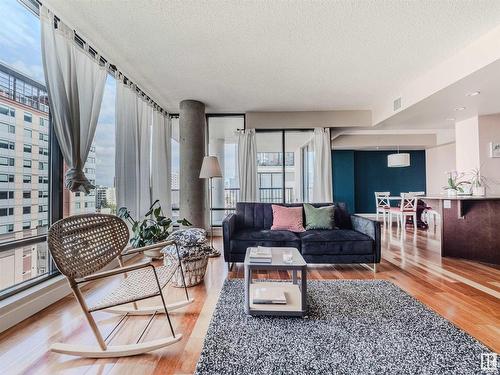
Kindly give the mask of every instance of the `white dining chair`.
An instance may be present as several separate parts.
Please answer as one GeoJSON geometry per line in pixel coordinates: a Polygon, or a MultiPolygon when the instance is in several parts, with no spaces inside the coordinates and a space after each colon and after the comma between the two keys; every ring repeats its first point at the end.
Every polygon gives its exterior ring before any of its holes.
{"type": "Polygon", "coordinates": [[[390,194],[390,192],[375,192],[376,208],[376,216],[377,222],[379,219],[379,214],[381,213],[383,218],[384,226],[386,222],[386,217],[388,217],[390,206],[389,198],[390,194]]]}
{"type": "Polygon", "coordinates": [[[401,225],[404,230],[405,228],[406,218],[410,216],[413,218],[414,228],[417,229],[417,202],[418,198],[414,195],[410,193],[401,193],[401,203],[399,207],[391,207],[389,210],[389,220],[392,226],[393,216],[396,216],[398,229],[401,225]]]}

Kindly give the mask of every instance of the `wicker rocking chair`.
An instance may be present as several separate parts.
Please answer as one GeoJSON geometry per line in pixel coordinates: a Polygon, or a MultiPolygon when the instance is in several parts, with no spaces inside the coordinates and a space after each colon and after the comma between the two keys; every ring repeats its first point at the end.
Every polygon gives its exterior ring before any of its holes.
{"type": "Polygon", "coordinates": [[[123,266],[122,256],[137,253],[172,244],[172,240],[138,249],[125,249],[129,239],[129,231],[125,223],[117,216],[100,214],[86,214],[72,216],[61,220],[52,225],[48,234],[48,245],[52,256],[60,272],[65,275],[75,296],[81,307],[85,317],[96,338],[98,346],[75,345],[60,343],[53,344],[50,349],[58,353],[94,358],[120,357],[141,354],[168,346],[179,341],[183,335],[174,333],[168,310],[182,307],[193,302],[189,297],[185,288],[186,300],[167,306],[162,291],[179,267],[183,268],[180,263],[176,265],[156,267],[150,262],[123,266]],[[128,315],[152,315],[135,344],[112,346],[106,344],[107,339],[128,315]],[[116,289],[107,294],[103,299],[92,305],[88,306],[78,285],[83,283],[117,275],[124,274],[124,278],[116,289]],[[165,313],[173,336],[148,342],[140,342],[157,313],[165,313]],[[124,315],[106,338],[102,336],[91,313],[101,310],[124,315]],[[136,301],[161,296],[162,305],[142,309],[137,306],[136,301]],[[118,257],[119,268],[107,271],[97,272],[118,257]],[[134,304],[129,308],[125,305],[134,304]]]}

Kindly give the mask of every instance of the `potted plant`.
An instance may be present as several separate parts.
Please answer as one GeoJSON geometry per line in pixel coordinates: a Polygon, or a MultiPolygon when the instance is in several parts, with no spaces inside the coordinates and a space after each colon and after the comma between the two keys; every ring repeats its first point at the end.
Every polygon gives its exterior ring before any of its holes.
{"type": "Polygon", "coordinates": [[[448,196],[461,195],[470,195],[471,193],[470,188],[471,190],[471,182],[464,179],[465,174],[460,172],[460,174],[456,171],[451,171],[447,173],[448,178],[447,179],[448,185],[442,188],[448,192],[448,196]]]}
{"type": "Polygon", "coordinates": [[[486,191],[487,183],[487,178],[481,175],[480,170],[481,169],[477,168],[473,170],[472,171],[472,177],[470,183],[471,181],[472,187],[472,194],[475,196],[484,196],[486,191]]]}
{"type": "MultiPolygon", "coordinates": [[[[144,246],[151,245],[166,240],[172,229],[172,219],[164,216],[158,199],[150,207],[142,220],[136,220],[130,215],[130,210],[125,207],[121,207],[118,211],[118,216],[126,221],[131,225],[132,235],[130,243],[133,248],[139,248],[144,246]]],[[[162,255],[160,249],[144,251],[145,255],[154,259],[161,258],[162,255]]],[[[191,226],[191,223],[185,219],[176,220],[176,222],[184,226],[191,226]]]]}

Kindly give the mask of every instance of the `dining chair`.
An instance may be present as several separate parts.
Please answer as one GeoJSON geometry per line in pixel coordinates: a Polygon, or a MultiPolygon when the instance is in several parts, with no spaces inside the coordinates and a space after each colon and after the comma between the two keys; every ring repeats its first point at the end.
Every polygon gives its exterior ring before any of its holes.
{"type": "Polygon", "coordinates": [[[406,226],[406,217],[412,217],[414,225],[415,231],[417,228],[417,202],[418,198],[410,193],[401,193],[401,203],[399,207],[391,207],[389,210],[389,220],[392,226],[392,219],[393,215],[396,216],[398,229],[401,225],[405,230],[406,226]]]}
{"type": "Polygon", "coordinates": [[[386,222],[386,218],[388,215],[390,207],[389,196],[390,196],[390,192],[374,192],[375,196],[376,204],[376,216],[377,222],[379,219],[379,215],[381,212],[383,219],[384,226],[386,222]]]}
{"type": "MultiPolygon", "coordinates": [[[[170,318],[162,289],[166,286],[180,265],[174,264],[167,266],[155,267],[152,261],[123,266],[121,256],[137,253],[167,244],[175,244],[173,240],[136,249],[125,249],[129,241],[129,229],[123,220],[114,215],[96,214],[85,214],[71,216],[58,221],[51,226],[48,232],[48,246],[53,259],[58,269],[67,279],[71,288],[96,339],[98,346],[78,344],[55,343],[50,348],[53,352],[91,358],[123,357],[140,354],[168,346],[179,341],[183,335],[175,333],[170,318]],[[135,344],[117,345],[109,345],[105,342],[129,315],[142,315],[149,313],[151,317],[135,344]],[[98,311],[104,311],[133,303],[135,312],[125,313],[106,338],[103,337],[92,314],[98,311]],[[117,275],[124,275],[117,287],[106,293],[103,298],[88,304],[80,288],[85,283],[110,277],[117,275]],[[140,342],[157,313],[165,314],[171,332],[171,336],[145,342],[140,342]],[[149,308],[142,310],[137,308],[136,302],[154,297],[161,297],[161,307],[155,307],[154,312],[149,308]],[[104,271],[102,269],[117,259],[121,267],[104,271]]],[[[186,298],[189,299],[186,289],[186,298]]]]}

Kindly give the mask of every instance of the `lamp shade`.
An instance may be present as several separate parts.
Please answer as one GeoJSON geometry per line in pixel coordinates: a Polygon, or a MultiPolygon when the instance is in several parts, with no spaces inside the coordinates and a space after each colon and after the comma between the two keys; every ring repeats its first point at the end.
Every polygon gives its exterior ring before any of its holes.
{"type": "Polygon", "coordinates": [[[199,178],[205,179],[206,178],[218,177],[222,177],[222,173],[218,160],[216,156],[205,156],[203,160],[202,166],[200,172],[199,178]]]}
{"type": "Polygon", "coordinates": [[[410,166],[410,154],[408,153],[397,153],[395,154],[389,154],[387,158],[388,162],[388,167],[405,167],[410,166]]]}

